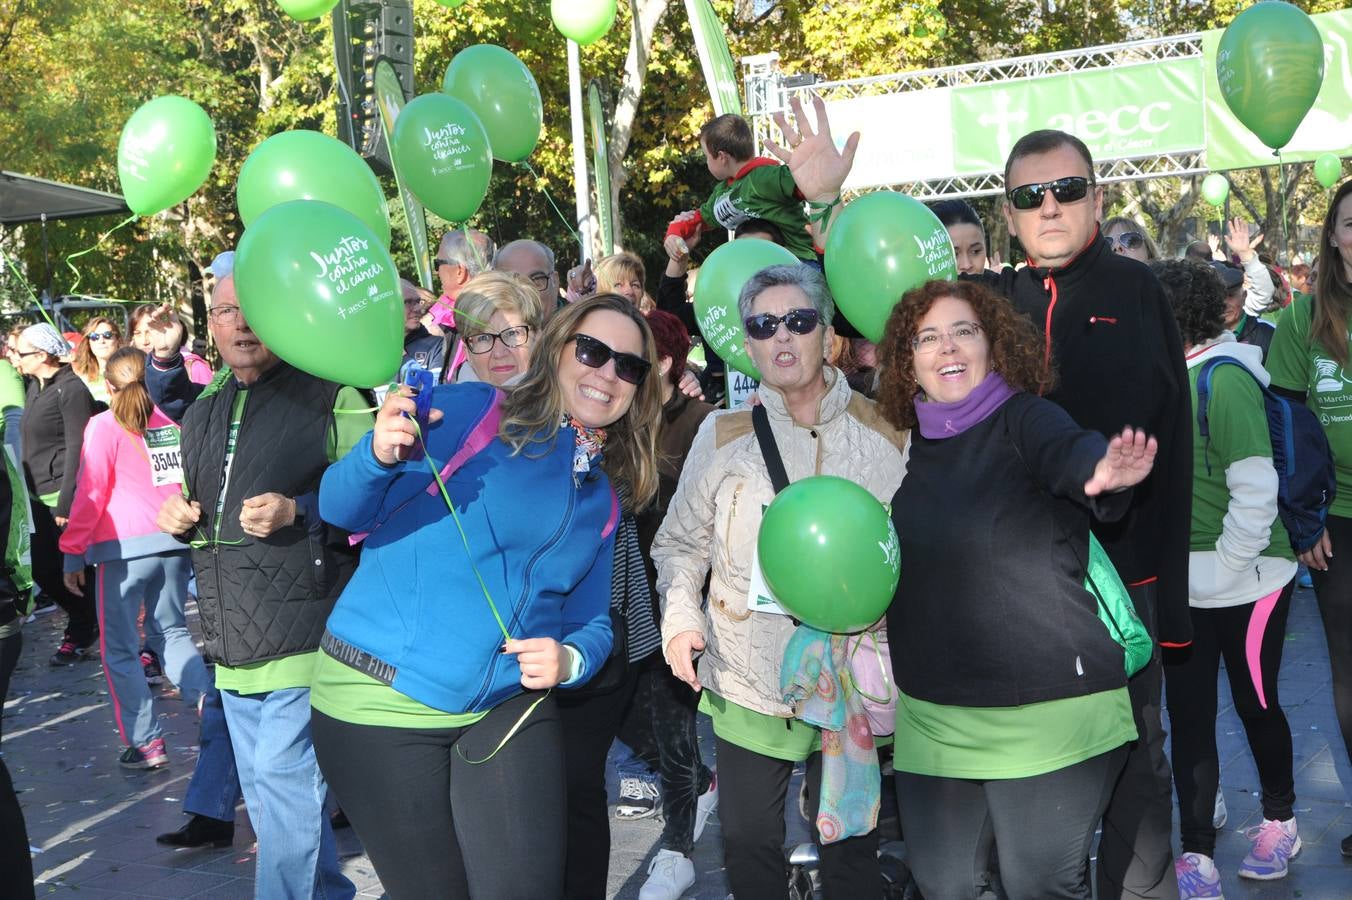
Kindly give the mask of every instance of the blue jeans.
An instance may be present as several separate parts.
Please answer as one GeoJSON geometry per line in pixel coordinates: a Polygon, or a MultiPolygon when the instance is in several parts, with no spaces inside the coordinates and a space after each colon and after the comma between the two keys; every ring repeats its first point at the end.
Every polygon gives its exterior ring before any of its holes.
{"type": "Polygon", "coordinates": [[[183,808],[186,813],[231,822],[235,820],[235,809],[242,796],[232,745],[220,693],[213,688],[205,694],[201,714],[199,738],[199,756],[184,799],[183,808]]]}
{"type": "Polygon", "coordinates": [[[340,871],[332,828],[324,807],[327,787],[316,761],[310,730],[310,689],[290,688],[259,694],[243,695],[230,691],[220,691],[245,801],[258,839],[255,896],[261,900],[308,900],[312,898],[351,900],[356,888],[340,871]]]}

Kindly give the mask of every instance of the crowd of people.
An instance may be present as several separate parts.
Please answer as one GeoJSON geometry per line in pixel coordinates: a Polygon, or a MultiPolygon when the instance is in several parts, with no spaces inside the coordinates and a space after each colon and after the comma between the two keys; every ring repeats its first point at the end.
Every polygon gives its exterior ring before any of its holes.
{"type": "MultiPolygon", "coordinates": [[[[728,884],[737,900],[786,897],[786,808],[798,764],[825,898],[883,897],[879,810],[893,797],[915,887],[925,898],[1217,898],[1222,866],[1254,880],[1282,879],[1299,850],[1290,729],[1281,710],[1277,676],[1299,563],[1308,567],[1328,638],[1335,704],[1346,748],[1352,744],[1352,563],[1332,551],[1352,539],[1352,428],[1348,326],[1352,316],[1352,181],[1334,193],[1311,268],[1281,271],[1243,220],[1169,260],[1137,221],[1107,218],[1089,149],[1063,131],[1032,131],[1009,152],[1001,214],[1027,258],[1002,267],[976,211],[959,199],[936,204],[962,273],[894,297],[884,337],[874,346],[837,313],[821,258],[854,152],[823,129],[785,123],[777,160],[755,156],[745,120],[721,115],[699,137],[717,188],[700,210],[679,215],[663,240],[669,260],[651,296],[642,259],[625,252],[561,272],[553,249],[524,235],[501,246],[481,231],[449,231],[435,250],[439,294],[404,281],[405,363],[432,373],[431,405],[406,383],[371,392],[319,379],[277,357],[251,329],[236,297],[230,251],[216,258],[206,326],[221,365],[213,372],[171,307],[136,306],[127,321],[102,314],[86,323],[76,345],[45,322],[10,332],[0,370],[6,461],[0,484],[0,698],[5,694],[37,592],[67,616],[54,667],[101,658],[124,767],[159,771],[174,763],[157,725],[151,685],[165,676],[200,718],[200,745],[179,828],[156,839],[172,847],[230,846],[241,797],[257,836],[256,894],[261,898],[351,897],[333,829],[353,827],[390,898],[604,898],[611,857],[606,757],[621,755],[620,821],[661,813],[665,822],[639,897],[676,900],[697,881],[691,852],[717,809],[728,884]],[[861,636],[815,634],[769,599],[756,548],[763,512],[789,483],[820,474],[851,480],[888,506],[900,546],[901,580],[887,612],[861,636]],[[748,353],[763,376],[752,404],[720,412],[724,367],[692,364],[691,252],[708,231],[727,228],[737,240],[775,240],[800,260],[756,272],[736,299],[748,353]],[[1337,488],[1322,531],[1303,546],[1289,530],[1265,405],[1279,397],[1320,412],[1337,488]],[[1221,659],[1261,782],[1263,817],[1242,860],[1215,859],[1222,806],[1215,725],[1221,659]],[[711,766],[695,736],[701,713],[716,736],[711,766]],[[186,623],[193,597],[201,620],[201,651],[186,623]],[[1162,706],[1166,692],[1174,743],[1166,757],[1162,706]],[[1175,857],[1171,810],[1177,796],[1182,852],[1175,857]]],[[[0,866],[32,881],[22,814],[0,758],[0,866]]]]}

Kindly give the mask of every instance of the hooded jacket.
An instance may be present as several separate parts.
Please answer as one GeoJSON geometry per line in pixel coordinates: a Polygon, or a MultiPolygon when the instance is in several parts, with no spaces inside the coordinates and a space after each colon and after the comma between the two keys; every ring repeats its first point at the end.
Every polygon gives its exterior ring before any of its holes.
{"type": "Polygon", "coordinates": [[[1182,344],[1172,310],[1155,276],[1142,263],[1114,253],[1098,233],[1066,266],[1048,269],[1032,265],[989,274],[984,279],[1006,295],[1044,334],[1044,357],[1058,374],[1057,386],[1046,397],[1064,408],[1079,425],[1110,437],[1129,425],[1146,429],[1160,444],[1153,473],[1134,490],[1131,508],[1119,522],[1094,521],[1093,530],[1128,586],[1156,582],[1156,610],[1137,610],[1162,645],[1182,645],[1191,642],[1192,630],[1188,600],[1188,542],[1192,488],[1192,452],[1191,411],[1182,344]]]}
{"type": "MultiPolygon", "coordinates": [[[[673,498],[651,548],[663,607],[662,635],[664,649],[680,632],[697,631],[705,637],[706,649],[698,664],[701,683],[722,698],[761,713],[787,718],[793,715],[780,687],[780,667],[795,624],[790,617],[748,610],[748,598],[756,543],[763,511],[776,496],[747,410],[716,412],[705,418],[690,449],[673,498]],[[704,595],[705,575],[710,576],[707,603],[704,595]]],[[[794,423],[779,392],[763,389],[760,395],[790,482],[822,473],[854,480],[885,504],[890,501],[905,473],[902,452],[908,436],[889,425],[872,402],[852,392],[840,370],[827,368],[828,389],[820,404],[818,424],[810,427],[794,423]]]]}
{"type": "MultiPolygon", "coordinates": [[[[1229,430],[1268,431],[1263,398],[1250,378],[1231,366],[1221,366],[1212,371],[1208,405],[1211,439],[1195,446],[1193,516],[1189,577],[1190,604],[1201,609],[1249,604],[1283,587],[1295,575],[1298,568],[1286,543],[1286,530],[1278,518],[1278,477],[1270,452],[1237,458],[1240,451],[1224,445],[1229,430]],[[1211,497],[1215,492],[1202,492],[1202,486],[1221,476],[1228,493],[1219,537],[1213,539],[1216,510],[1211,497]],[[1224,427],[1224,417],[1243,417],[1248,421],[1231,429],[1224,427]]],[[[1187,356],[1194,418],[1198,407],[1197,380],[1202,365],[1218,356],[1238,360],[1262,385],[1269,385],[1269,376],[1261,363],[1262,349],[1236,340],[1232,332],[1224,332],[1211,342],[1193,349],[1187,356]]]]}
{"type": "Polygon", "coordinates": [[[60,492],[53,514],[62,517],[68,516],[74,496],[80,452],[85,428],[94,411],[94,401],[87,387],[68,365],[62,365],[52,377],[44,381],[36,377],[30,379],[21,425],[24,469],[31,492],[38,496],[60,492]]]}

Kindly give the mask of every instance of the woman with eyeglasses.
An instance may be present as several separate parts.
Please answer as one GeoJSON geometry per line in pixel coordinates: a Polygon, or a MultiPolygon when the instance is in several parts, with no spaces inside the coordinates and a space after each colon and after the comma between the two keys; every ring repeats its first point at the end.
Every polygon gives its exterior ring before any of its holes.
{"type": "Polygon", "coordinates": [[[125,748],[118,761],[126,768],[153,769],[169,764],[162,732],[142,668],[137,619],[143,605],[163,636],[165,672],[180,691],[182,701],[193,709],[212,683],[185,623],[185,607],[191,566],[188,551],[178,541],[160,530],[155,520],[164,499],[183,490],[179,427],[153,404],[145,384],[146,354],[129,346],[114,353],[105,364],[104,381],[110,396],[110,409],[91,418],[85,429],[75,499],[59,546],[65,557],[64,586],[76,596],[95,596],[101,637],[100,650],[116,724],[125,748]],[[94,581],[86,581],[86,564],[95,568],[94,581]]]}
{"type": "MultiPolygon", "coordinates": [[[[796,622],[758,603],[756,544],[763,513],[776,494],[751,411],[735,410],[708,415],[693,441],[668,512],[654,539],[651,553],[663,602],[662,635],[666,660],[675,676],[699,694],[699,708],[713,719],[719,775],[720,819],[729,885],[738,899],[786,896],[784,847],[786,794],[794,766],[805,762],[813,821],[821,800],[822,762],[819,730],[796,718],[781,689],[781,665],[796,622]]],[[[885,503],[902,481],[904,434],[885,423],[872,402],[852,392],[843,373],[823,362],[832,340],[834,305],[821,272],[808,264],[769,267],[749,279],[738,298],[750,356],[763,375],[759,396],[775,449],[790,482],[815,475],[833,475],[856,481],[885,503]]],[[[824,842],[813,828],[821,853],[822,886],[827,899],[880,896],[877,831],[824,842]]]]}
{"type": "Polygon", "coordinates": [[[538,336],[544,317],[539,294],[528,281],[515,274],[495,271],[477,275],[465,285],[457,300],[456,323],[474,379],[502,388],[525,374],[530,362],[532,338],[538,336]]]}
{"type": "Polygon", "coordinates": [[[1108,219],[1102,224],[1101,233],[1111,246],[1113,252],[1141,262],[1148,262],[1159,259],[1159,254],[1155,243],[1144,227],[1134,220],[1126,217],[1116,216],[1108,219]]]}
{"type": "Polygon", "coordinates": [[[1098,618],[1096,598],[1085,588],[1091,513],[1111,521],[1126,511],[1130,487],[1146,477],[1153,464],[1156,442],[1130,427],[1110,442],[1097,433],[1080,429],[1061,408],[1039,396],[1053,381],[1041,358],[1042,340],[1032,323],[996,294],[972,281],[932,282],[908,292],[892,313],[879,349],[882,367],[879,408],[894,427],[913,429],[906,478],[892,500],[892,517],[901,543],[902,577],[887,616],[898,701],[893,763],[908,860],[923,895],[950,899],[975,898],[994,844],[1004,891],[1011,900],[1091,896],[1084,861],[1135,732],[1122,650],[1098,618]]]}
{"type": "Polygon", "coordinates": [[[612,644],[610,607],[615,530],[622,511],[616,487],[632,510],[645,506],[657,491],[656,432],[661,402],[653,340],[641,315],[623,298],[605,294],[562,309],[539,332],[525,376],[505,395],[489,384],[436,386],[424,444],[412,418],[417,409],[406,387],[386,397],[373,431],[324,475],[319,508],[325,521],[366,537],[360,565],[329,618],[311,689],[313,737],[320,766],[358,834],[391,898],[562,897],[566,846],[565,750],[558,700],[602,671],[612,644]],[[415,444],[426,450],[421,459],[407,458],[415,444]],[[444,489],[432,476],[444,470],[444,489]]]}
{"type": "Polygon", "coordinates": [[[88,322],[82,330],[82,336],[73,358],[72,369],[86,385],[94,399],[104,410],[109,405],[109,394],[104,379],[104,370],[110,357],[123,345],[121,330],[108,318],[96,317],[88,322]]]}

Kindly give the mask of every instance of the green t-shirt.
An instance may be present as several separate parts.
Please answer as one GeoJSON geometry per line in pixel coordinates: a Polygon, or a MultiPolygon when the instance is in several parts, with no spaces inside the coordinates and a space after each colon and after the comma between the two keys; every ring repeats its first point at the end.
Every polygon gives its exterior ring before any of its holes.
{"type": "MultiPolygon", "coordinates": [[[[216,664],[215,679],[217,688],[243,694],[255,694],[284,689],[310,686],[318,657],[318,650],[277,659],[235,667],[216,664]]],[[[335,427],[330,430],[326,450],[330,462],[342,458],[373,427],[374,417],[366,400],[356,388],[342,387],[334,398],[335,427]]],[[[247,406],[248,389],[240,389],[233,405],[221,490],[215,515],[214,534],[219,534],[221,516],[238,434],[247,406]]]]}
{"type": "Polygon", "coordinates": [[[25,404],[25,395],[22,377],[9,362],[0,360],[0,412],[13,407],[23,408],[25,404]]]}
{"type": "Polygon", "coordinates": [[[899,691],[893,761],[894,770],[937,777],[973,779],[1007,779],[1029,777],[1063,769],[1126,744],[1137,737],[1127,687],[1102,692],[1021,706],[988,708],[945,706],[911,698],[899,691]]]}
{"type": "Polygon", "coordinates": [[[778,226],[783,235],[787,249],[800,259],[807,261],[818,260],[811,241],[806,231],[807,221],[804,211],[804,203],[787,165],[757,165],[731,183],[720,181],[700,209],[702,220],[709,227],[716,225],[732,230],[748,219],[758,218],[766,220],[778,226]]]}
{"type": "Polygon", "coordinates": [[[315,667],[311,689],[311,705],[324,714],[347,723],[384,727],[409,728],[453,728],[471,725],[483,718],[488,712],[452,714],[426,705],[403,694],[384,683],[343,663],[321,650],[315,667]]]}
{"type": "Polygon", "coordinates": [[[1330,514],[1342,517],[1352,517],[1352,371],[1339,366],[1319,343],[1311,341],[1312,307],[1310,298],[1301,295],[1283,310],[1271,344],[1266,364],[1273,386],[1307,394],[1307,405],[1318,415],[1330,445],[1336,472],[1336,495],[1330,507],[1330,514]]]}
{"type": "Polygon", "coordinates": [[[817,729],[797,719],[772,716],[740,706],[706,689],[701,692],[698,709],[711,717],[714,733],[729,743],[773,758],[795,762],[804,760],[815,750],[820,748],[820,733],[817,729]]]}
{"type": "MultiPolygon", "coordinates": [[[[1212,370],[1207,413],[1210,436],[1208,442],[1202,439],[1197,418],[1198,400],[1197,385],[1202,365],[1195,365],[1189,371],[1193,414],[1192,418],[1194,467],[1190,551],[1215,551],[1231,496],[1226,479],[1226,470],[1232,463],[1252,457],[1272,458],[1272,449],[1262,394],[1252,376],[1227,363],[1212,370]]],[[[1269,545],[1262,555],[1295,560],[1288,535],[1280,517],[1274,515],[1269,545]]]]}

